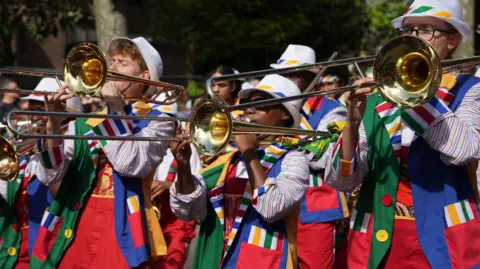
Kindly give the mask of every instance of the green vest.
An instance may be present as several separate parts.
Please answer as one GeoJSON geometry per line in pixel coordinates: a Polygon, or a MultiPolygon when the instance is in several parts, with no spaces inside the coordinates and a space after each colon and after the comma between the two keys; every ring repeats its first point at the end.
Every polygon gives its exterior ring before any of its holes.
{"type": "MultiPolygon", "coordinates": [[[[74,155],[56,196],[52,204],[47,211],[54,216],[60,216],[59,220],[52,231],[54,239],[53,244],[49,247],[44,237],[40,236],[40,231],[33,249],[29,268],[54,268],[57,264],[69,244],[73,239],[78,214],[83,205],[84,199],[90,191],[96,175],[96,164],[92,159],[92,155],[98,155],[100,148],[96,147],[91,149],[87,140],[75,140],[74,145],[74,155]]],[[[75,121],[75,135],[83,135],[92,129],[85,123],[87,119],[80,118],[75,121]]]]}
{"type": "Polygon", "coordinates": [[[357,217],[368,213],[374,215],[370,258],[369,256],[368,268],[377,268],[390,247],[391,243],[396,199],[396,194],[399,180],[400,170],[400,165],[397,159],[390,141],[389,135],[379,115],[375,110],[376,106],[384,101],[377,93],[368,97],[368,104],[363,119],[366,134],[369,148],[374,150],[368,150],[368,163],[369,171],[362,184],[360,195],[356,208],[358,212],[357,217]],[[384,206],[381,198],[385,195],[389,195],[392,199],[389,206],[384,206]],[[388,237],[389,238],[385,238],[385,232],[388,237]]]}
{"type": "Polygon", "coordinates": [[[25,168],[28,162],[28,158],[23,158],[23,160],[19,160],[20,164],[20,170],[16,180],[7,183],[7,191],[6,198],[1,207],[2,209],[0,213],[0,236],[1,240],[0,253],[0,267],[3,268],[8,269],[13,267],[18,259],[19,249],[21,241],[21,232],[15,216],[14,207],[15,197],[24,177],[25,168]],[[25,162],[22,169],[22,161],[25,162]]]}

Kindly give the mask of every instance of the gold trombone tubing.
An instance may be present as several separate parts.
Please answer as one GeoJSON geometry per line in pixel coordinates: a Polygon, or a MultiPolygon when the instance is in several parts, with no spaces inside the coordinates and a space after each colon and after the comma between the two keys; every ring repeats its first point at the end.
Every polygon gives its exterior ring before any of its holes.
{"type": "Polygon", "coordinates": [[[400,108],[411,108],[423,105],[434,96],[440,84],[442,73],[480,64],[480,56],[459,59],[440,61],[433,47],[427,42],[415,36],[400,36],[391,40],[384,45],[376,56],[360,57],[323,62],[303,66],[278,69],[271,69],[214,77],[207,80],[206,84],[207,92],[215,104],[223,111],[231,111],[279,104],[285,102],[313,97],[347,92],[360,87],[378,87],[379,94],[388,102],[400,108]],[[374,82],[368,83],[358,86],[353,85],[320,92],[309,92],[293,96],[259,101],[230,106],[222,102],[215,95],[211,87],[213,81],[228,81],[243,78],[256,77],[274,74],[284,74],[293,72],[304,71],[314,68],[325,68],[353,64],[365,63],[373,63],[374,69],[374,82]]]}

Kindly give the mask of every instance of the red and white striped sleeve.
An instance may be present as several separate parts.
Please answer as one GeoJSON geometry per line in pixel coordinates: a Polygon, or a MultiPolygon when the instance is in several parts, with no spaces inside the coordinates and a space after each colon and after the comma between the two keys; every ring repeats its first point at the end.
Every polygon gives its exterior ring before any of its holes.
{"type": "Polygon", "coordinates": [[[449,109],[445,112],[439,115],[426,126],[422,136],[429,145],[435,150],[440,152],[442,161],[450,165],[465,165],[470,161],[480,159],[480,132],[479,128],[480,124],[480,84],[477,84],[467,92],[459,106],[455,112],[451,112],[449,109]]]}

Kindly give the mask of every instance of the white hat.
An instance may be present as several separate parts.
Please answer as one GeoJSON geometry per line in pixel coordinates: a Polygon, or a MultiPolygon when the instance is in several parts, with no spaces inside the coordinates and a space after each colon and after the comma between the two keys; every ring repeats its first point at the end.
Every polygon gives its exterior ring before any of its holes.
{"type": "Polygon", "coordinates": [[[464,42],[471,34],[471,30],[469,26],[462,21],[462,6],[458,0],[415,0],[405,14],[396,19],[391,22],[396,29],[402,27],[403,22],[405,18],[409,17],[418,16],[428,16],[435,17],[444,21],[452,25],[462,36],[461,41],[464,42]]]}
{"type": "MultiPolygon", "coordinates": [[[[291,67],[306,65],[312,64],[316,63],[316,56],[315,51],[311,48],[307,46],[290,44],[280,58],[275,64],[270,64],[270,67],[277,69],[291,67]]],[[[319,69],[309,69],[308,71],[315,73],[315,74],[319,72],[319,69]]]]}
{"type": "MultiPolygon", "coordinates": [[[[144,60],[147,66],[148,70],[150,74],[150,80],[158,81],[162,75],[163,71],[163,62],[161,57],[157,50],[143,37],[139,37],[132,39],[124,37],[117,37],[119,38],[114,38],[109,42],[108,47],[109,49],[112,42],[116,40],[126,40],[131,42],[136,45],[144,60]]],[[[150,86],[153,87],[155,86],[150,86]]]]}
{"type": "MultiPolygon", "coordinates": [[[[56,79],[47,77],[41,80],[37,85],[34,90],[34,91],[56,92],[58,88],[60,88],[56,79]]],[[[83,107],[81,103],[81,98],[77,96],[73,96],[75,97],[70,98],[66,101],[66,105],[68,109],[74,110],[77,112],[83,113],[83,107]]],[[[29,95],[20,99],[25,100],[32,100],[42,102],[44,102],[44,94],[37,94],[33,93],[29,95]]],[[[64,81],[59,80],[61,85],[65,85],[64,81]]],[[[65,92],[69,92],[68,90],[65,92]]]]}
{"type": "MultiPolygon", "coordinates": [[[[255,88],[244,89],[239,92],[239,98],[248,98],[252,92],[256,91],[260,91],[265,92],[275,98],[287,97],[288,96],[298,95],[301,93],[299,89],[294,82],[282,76],[274,74],[275,75],[267,75],[259,82],[255,88]]],[[[283,102],[282,104],[289,112],[293,118],[293,123],[292,127],[296,128],[300,124],[301,116],[299,111],[302,104],[302,100],[297,100],[295,101],[283,102]]]]}

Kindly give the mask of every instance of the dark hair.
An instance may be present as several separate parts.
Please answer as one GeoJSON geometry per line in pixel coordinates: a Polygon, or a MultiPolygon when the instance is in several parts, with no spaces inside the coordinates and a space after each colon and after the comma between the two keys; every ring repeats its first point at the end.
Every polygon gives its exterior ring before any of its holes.
{"type": "MultiPolygon", "coordinates": [[[[222,75],[228,75],[235,74],[234,68],[224,65],[220,65],[218,66],[207,74],[206,78],[208,79],[212,77],[215,73],[218,73],[222,75]]],[[[238,93],[241,89],[241,81],[237,80],[232,80],[234,81],[230,81],[230,85],[234,83],[236,85],[234,90],[230,92],[233,100],[237,99],[238,95],[238,93]]]]}

